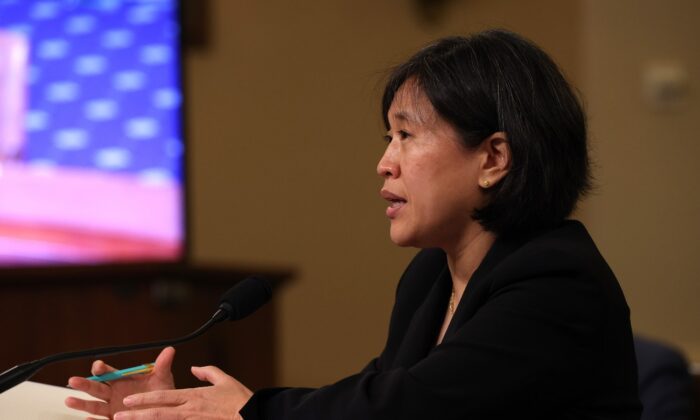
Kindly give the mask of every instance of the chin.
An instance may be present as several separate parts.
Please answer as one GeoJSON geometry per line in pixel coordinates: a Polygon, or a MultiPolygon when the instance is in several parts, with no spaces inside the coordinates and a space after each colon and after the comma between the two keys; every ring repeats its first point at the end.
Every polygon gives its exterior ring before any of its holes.
{"type": "Polygon", "coordinates": [[[393,238],[391,239],[394,244],[400,247],[410,247],[414,245],[411,242],[398,240],[397,240],[393,238]]]}
{"type": "Polygon", "coordinates": [[[410,233],[401,231],[402,230],[397,229],[392,226],[390,233],[390,238],[393,243],[398,246],[403,247],[418,247],[416,239],[410,233]]]}

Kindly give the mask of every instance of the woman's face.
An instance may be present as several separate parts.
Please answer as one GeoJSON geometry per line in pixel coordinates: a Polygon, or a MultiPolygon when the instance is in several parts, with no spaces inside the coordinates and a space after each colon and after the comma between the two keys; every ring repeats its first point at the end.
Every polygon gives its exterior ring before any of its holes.
{"type": "Polygon", "coordinates": [[[464,147],[454,127],[438,115],[426,95],[409,79],[397,92],[388,112],[390,128],[387,134],[388,145],[377,167],[378,174],[385,179],[381,194],[389,203],[386,213],[390,220],[390,236],[393,242],[400,246],[431,247],[449,248],[458,245],[473,225],[477,223],[471,217],[475,208],[482,206],[485,198],[479,187],[479,154],[464,147]]]}

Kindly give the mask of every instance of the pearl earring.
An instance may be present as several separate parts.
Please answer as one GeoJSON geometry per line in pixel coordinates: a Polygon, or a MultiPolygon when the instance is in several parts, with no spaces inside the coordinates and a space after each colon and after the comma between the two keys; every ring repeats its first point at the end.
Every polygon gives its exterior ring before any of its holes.
{"type": "Polygon", "coordinates": [[[491,184],[490,181],[486,180],[484,180],[483,183],[484,188],[486,188],[490,187],[491,184]]]}

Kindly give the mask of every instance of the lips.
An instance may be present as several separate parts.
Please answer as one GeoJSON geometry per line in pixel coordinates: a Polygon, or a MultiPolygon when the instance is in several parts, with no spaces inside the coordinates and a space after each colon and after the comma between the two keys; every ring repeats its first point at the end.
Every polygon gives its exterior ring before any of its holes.
{"type": "Polygon", "coordinates": [[[406,199],[385,189],[380,190],[380,194],[385,200],[389,201],[389,205],[386,210],[386,214],[390,219],[394,219],[405,205],[407,201],[406,199]]]}

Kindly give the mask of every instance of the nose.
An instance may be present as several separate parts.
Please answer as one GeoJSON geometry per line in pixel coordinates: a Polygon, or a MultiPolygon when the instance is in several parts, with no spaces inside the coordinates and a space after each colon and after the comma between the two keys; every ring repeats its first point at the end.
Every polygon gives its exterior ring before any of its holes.
{"type": "Polygon", "coordinates": [[[399,176],[400,172],[400,168],[396,154],[393,147],[391,142],[387,147],[377,166],[377,173],[380,177],[385,178],[395,178],[399,176]]]}

